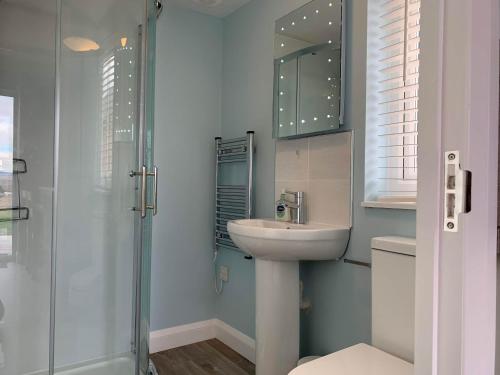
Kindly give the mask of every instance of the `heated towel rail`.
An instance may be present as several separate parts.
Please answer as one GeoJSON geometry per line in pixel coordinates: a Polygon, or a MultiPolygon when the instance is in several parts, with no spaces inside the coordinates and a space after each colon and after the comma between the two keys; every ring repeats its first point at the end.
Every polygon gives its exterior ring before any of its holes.
{"type": "Polygon", "coordinates": [[[253,167],[254,145],[254,131],[248,131],[245,137],[233,139],[223,139],[220,137],[215,138],[216,153],[215,198],[215,235],[214,244],[216,251],[221,247],[237,250],[240,250],[232,241],[227,231],[227,224],[228,220],[245,219],[253,217],[253,167]],[[237,173],[242,180],[246,180],[245,184],[231,184],[229,176],[224,175],[224,167],[231,163],[230,174],[237,173]],[[245,176],[239,175],[244,170],[245,176]]]}

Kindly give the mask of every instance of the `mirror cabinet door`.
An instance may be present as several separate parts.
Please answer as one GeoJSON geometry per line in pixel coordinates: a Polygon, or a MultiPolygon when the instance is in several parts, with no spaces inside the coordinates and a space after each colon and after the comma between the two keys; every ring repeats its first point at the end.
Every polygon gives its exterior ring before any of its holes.
{"type": "Polygon", "coordinates": [[[277,104],[277,108],[275,108],[275,117],[278,122],[277,133],[278,137],[289,137],[297,134],[297,99],[298,67],[297,58],[294,58],[285,60],[275,65],[275,70],[278,78],[275,90],[275,101],[277,104]]]}
{"type": "Polygon", "coordinates": [[[343,116],[342,73],[343,42],[342,5],[340,0],[314,0],[276,21],[275,30],[274,131],[275,138],[300,137],[315,134],[335,131],[341,129],[343,116]]]}
{"type": "Polygon", "coordinates": [[[298,134],[305,134],[329,131],[339,129],[340,103],[340,51],[326,47],[316,51],[302,55],[299,59],[299,87],[300,94],[298,98],[298,111],[300,115],[300,119],[298,125],[298,134]]]}

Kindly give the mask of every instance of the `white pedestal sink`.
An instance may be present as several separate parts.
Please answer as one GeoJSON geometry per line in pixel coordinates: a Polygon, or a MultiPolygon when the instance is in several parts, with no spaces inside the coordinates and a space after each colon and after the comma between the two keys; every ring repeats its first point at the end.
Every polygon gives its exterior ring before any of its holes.
{"type": "Polygon", "coordinates": [[[229,221],[228,232],[236,245],[256,258],[256,375],[285,375],[295,367],[299,357],[299,304],[300,300],[299,281],[299,260],[333,260],[341,256],[348,242],[349,228],[345,226],[332,226],[320,224],[293,224],[261,219],[229,221]]]}

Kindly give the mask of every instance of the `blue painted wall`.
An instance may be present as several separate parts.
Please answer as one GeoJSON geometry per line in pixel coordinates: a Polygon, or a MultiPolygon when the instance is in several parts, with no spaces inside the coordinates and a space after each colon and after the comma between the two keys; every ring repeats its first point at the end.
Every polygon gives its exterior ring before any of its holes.
{"type": "MultiPolygon", "coordinates": [[[[306,0],[254,0],[224,19],[224,39],[222,109],[222,137],[240,137],[246,130],[254,130],[256,134],[255,178],[256,184],[255,196],[256,202],[256,217],[272,217],[274,200],[274,160],[275,144],[272,138],[272,105],[273,85],[274,25],[275,20],[306,3],[306,0]]],[[[255,283],[254,262],[245,260],[241,254],[228,250],[222,250],[218,264],[230,264],[230,281],[225,287],[224,293],[216,298],[216,316],[227,323],[251,337],[255,336],[255,283]]]]}
{"type": "MultiPolygon", "coordinates": [[[[152,326],[154,330],[216,317],[253,338],[255,331],[255,284],[254,261],[245,260],[241,254],[228,250],[221,251],[218,263],[230,266],[230,279],[220,297],[213,293],[212,242],[213,190],[213,137],[220,134],[224,137],[237,137],[249,130],[256,130],[256,216],[270,218],[273,214],[274,192],[274,161],[275,143],[272,138],[272,116],[274,21],[309,0],[254,0],[223,20],[168,6],[167,11],[159,20],[157,37],[156,118],[155,158],[161,168],[159,205],[161,209],[155,221],[153,237],[152,326]]],[[[301,277],[305,284],[305,295],[312,300],[312,309],[302,315],[302,354],[324,354],[361,341],[370,342],[370,271],[366,268],[335,262],[313,262],[301,264],[301,277]]],[[[370,237],[385,235],[415,235],[415,212],[360,208],[364,193],[366,17],[366,0],[349,0],[348,5],[348,22],[346,96],[346,126],[355,130],[354,211],[354,227],[348,257],[360,260],[370,261],[370,237]]]]}
{"type": "MultiPolygon", "coordinates": [[[[222,109],[222,135],[228,137],[238,136],[248,129],[256,131],[257,148],[256,161],[256,215],[260,217],[271,217],[273,213],[274,190],[274,142],[272,138],[272,114],[274,21],[307,1],[272,0],[254,0],[224,20],[224,43],[222,109]]],[[[361,341],[370,342],[371,315],[370,301],[370,269],[336,262],[313,262],[301,264],[301,276],[305,285],[305,296],[311,299],[313,308],[301,317],[302,354],[325,354],[361,341]]],[[[415,236],[415,212],[366,208],[359,207],[364,197],[364,156],[366,40],[366,14],[367,0],[350,0],[348,4],[346,103],[346,125],[355,130],[354,177],[354,227],[348,257],[366,261],[370,261],[370,239],[375,236],[390,235],[415,236]]],[[[216,316],[250,336],[254,336],[255,328],[254,319],[255,284],[253,262],[244,260],[241,255],[225,250],[218,261],[231,267],[230,282],[226,287],[224,294],[216,297],[216,316]]]]}
{"type": "Polygon", "coordinates": [[[151,327],[156,330],[213,318],[215,313],[212,264],[213,222],[213,197],[214,175],[213,171],[214,139],[220,132],[221,85],[222,75],[222,20],[168,5],[158,21],[157,36],[155,139],[155,160],[160,168],[159,213],[155,218],[153,230],[151,327]]]}

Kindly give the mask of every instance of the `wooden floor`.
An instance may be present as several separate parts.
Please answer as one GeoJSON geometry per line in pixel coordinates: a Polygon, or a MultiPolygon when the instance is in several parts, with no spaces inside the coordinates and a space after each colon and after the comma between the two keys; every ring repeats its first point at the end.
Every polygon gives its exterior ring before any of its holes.
{"type": "Polygon", "coordinates": [[[216,339],[205,341],[153,354],[151,358],[155,365],[159,375],[242,375],[255,374],[255,366],[249,361],[216,339]]]}

